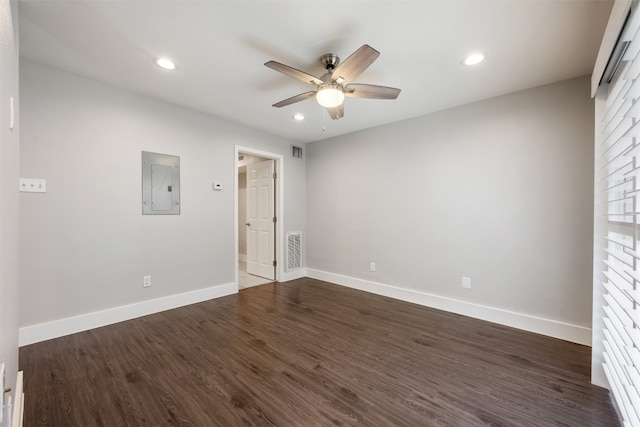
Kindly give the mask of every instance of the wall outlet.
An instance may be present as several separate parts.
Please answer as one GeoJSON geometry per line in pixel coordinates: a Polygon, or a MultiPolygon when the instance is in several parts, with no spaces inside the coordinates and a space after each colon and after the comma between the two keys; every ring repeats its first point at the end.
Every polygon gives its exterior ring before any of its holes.
{"type": "Polygon", "coordinates": [[[143,277],[143,287],[150,287],[151,285],[151,276],[149,275],[143,277]]]}
{"type": "Polygon", "coordinates": [[[471,287],[471,278],[467,277],[462,277],[462,287],[466,289],[470,289],[471,287]]]}
{"type": "Polygon", "coordinates": [[[20,178],[19,183],[19,192],[32,192],[45,193],[47,192],[46,183],[46,179],[36,179],[20,178]]]}
{"type": "Polygon", "coordinates": [[[375,272],[376,270],[376,266],[375,262],[371,262],[370,265],[370,271],[375,272]]]}

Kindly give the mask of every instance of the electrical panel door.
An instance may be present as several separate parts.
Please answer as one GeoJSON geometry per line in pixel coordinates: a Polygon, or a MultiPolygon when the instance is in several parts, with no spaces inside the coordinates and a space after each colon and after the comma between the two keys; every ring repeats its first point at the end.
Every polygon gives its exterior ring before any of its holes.
{"type": "Polygon", "coordinates": [[[142,213],[145,215],[176,215],[180,214],[180,158],[176,156],[146,152],[142,152],[142,213]]]}

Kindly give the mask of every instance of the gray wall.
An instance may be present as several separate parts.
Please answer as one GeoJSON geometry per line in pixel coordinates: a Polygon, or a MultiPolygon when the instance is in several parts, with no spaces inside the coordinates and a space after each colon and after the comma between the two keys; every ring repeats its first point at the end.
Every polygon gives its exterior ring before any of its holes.
{"type": "Polygon", "coordinates": [[[517,93],[307,145],[307,268],[371,281],[585,327],[591,327],[593,189],[593,102],[589,96],[589,79],[585,77],[517,93]],[[472,289],[461,288],[461,276],[472,278],[472,289]],[[369,262],[377,262],[377,272],[369,272],[369,262]]]}
{"type": "MultiPolygon", "coordinates": [[[[7,386],[13,388],[18,368],[19,274],[18,250],[19,244],[19,200],[18,187],[19,171],[18,70],[17,39],[18,3],[0,0],[0,363],[5,363],[7,386]],[[9,129],[10,117],[9,99],[14,97],[15,125],[13,132],[9,129]]],[[[9,395],[3,395],[3,399],[9,395]]]]}
{"type": "Polygon", "coordinates": [[[208,116],[25,61],[21,70],[22,135],[21,176],[47,179],[47,194],[22,194],[21,255],[21,324],[26,326],[234,281],[233,181],[236,177],[234,144],[281,154],[285,157],[285,230],[306,230],[306,267],[586,327],[590,327],[593,200],[593,103],[589,97],[587,77],[526,91],[308,145],[306,183],[304,162],[289,158],[290,142],[208,116]],[[142,216],[140,212],[140,151],[151,151],[181,156],[182,216],[142,216]],[[153,287],[144,290],[140,282],[145,274],[153,275],[153,287]],[[461,289],[461,276],[472,277],[472,290],[461,289]],[[212,192],[211,182],[222,181],[225,191],[212,192]],[[377,262],[377,272],[369,272],[369,262],[377,262]]]}
{"type": "Polygon", "coordinates": [[[21,326],[27,326],[185,292],[233,282],[235,273],[234,182],[237,173],[234,148],[236,144],[284,156],[285,184],[284,230],[304,228],[305,179],[304,166],[290,158],[288,141],[203,114],[154,100],[25,60],[21,65],[21,89],[23,119],[21,165],[23,177],[47,179],[48,192],[44,194],[22,194],[21,300],[20,311],[21,326]],[[141,216],[141,150],[181,156],[181,216],[141,216]],[[152,287],[142,288],[142,275],[152,275],[152,287]],[[223,191],[212,191],[213,181],[223,183],[223,191]]]}

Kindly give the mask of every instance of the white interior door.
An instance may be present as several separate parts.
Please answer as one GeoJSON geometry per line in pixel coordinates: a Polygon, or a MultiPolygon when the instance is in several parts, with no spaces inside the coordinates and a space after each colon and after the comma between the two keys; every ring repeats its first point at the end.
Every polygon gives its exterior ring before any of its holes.
{"type": "Polygon", "coordinates": [[[247,273],[266,278],[275,281],[275,268],[274,263],[275,259],[274,240],[275,219],[274,192],[275,183],[274,172],[274,159],[247,165],[247,273]]]}

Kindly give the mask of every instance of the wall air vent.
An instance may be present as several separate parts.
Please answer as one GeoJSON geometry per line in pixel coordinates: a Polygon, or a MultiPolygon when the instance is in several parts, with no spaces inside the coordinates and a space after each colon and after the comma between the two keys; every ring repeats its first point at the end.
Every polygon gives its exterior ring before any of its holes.
{"type": "Polygon", "coordinates": [[[293,146],[292,144],[291,149],[291,154],[293,158],[303,159],[303,148],[301,147],[293,146]]]}
{"type": "Polygon", "coordinates": [[[302,259],[301,252],[301,232],[288,232],[287,235],[287,262],[286,266],[288,271],[296,270],[302,267],[301,263],[302,259]]]}

